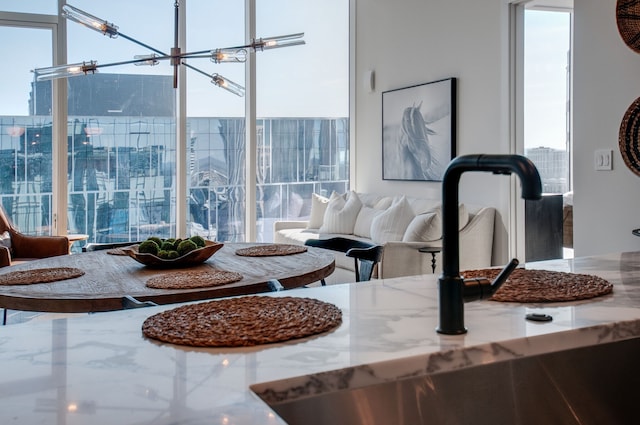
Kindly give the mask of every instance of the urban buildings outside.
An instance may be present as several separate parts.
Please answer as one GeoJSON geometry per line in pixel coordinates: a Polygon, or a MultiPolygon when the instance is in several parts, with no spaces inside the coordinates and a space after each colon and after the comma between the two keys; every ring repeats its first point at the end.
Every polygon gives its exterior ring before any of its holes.
{"type": "MultiPolygon", "coordinates": [[[[87,242],[134,241],[153,235],[168,237],[175,234],[175,165],[176,151],[174,110],[165,106],[176,104],[170,76],[99,74],[88,78],[69,79],[68,154],[68,227],[70,233],[84,233],[89,235],[87,242]]],[[[349,118],[283,118],[258,119],[257,212],[258,240],[270,241],[272,222],[279,219],[303,219],[309,215],[311,193],[343,192],[348,189],[349,118]]],[[[245,118],[196,117],[187,119],[188,149],[188,231],[214,240],[227,241],[244,241],[245,173],[245,118]]],[[[0,196],[2,205],[22,232],[30,234],[49,234],[53,218],[51,210],[52,155],[50,110],[39,105],[51,105],[51,82],[34,83],[30,99],[30,116],[0,116],[0,196]]]]}

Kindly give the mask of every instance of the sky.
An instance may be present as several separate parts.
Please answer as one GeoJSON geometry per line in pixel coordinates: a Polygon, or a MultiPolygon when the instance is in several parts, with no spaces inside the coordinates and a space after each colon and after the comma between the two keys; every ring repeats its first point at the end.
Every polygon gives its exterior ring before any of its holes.
{"type": "Polygon", "coordinates": [[[565,150],[566,146],[566,84],[567,54],[570,48],[570,13],[557,12],[531,11],[527,10],[525,14],[525,122],[524,127],[526,148],[542,146],[565,150]]]}
{"type": "MultiPolygon", "coordinates": [[[[305,32],[306,45],[260,52],[257,57],[258,83],[258,115],[264,117],[294,117],[301,116],[324,117],[346,117],[348,113],[348,0],[326,0],[322,2],[302,2],[295,0],[264,0],[257,2],[257,37],[305,32]]],[[[120,32],[167,53],[173,44],[174,0],[146,0],[142,1],[114,0],[99,2],[92,0],[71,0],[70,4],[118,26],[120,32]]],[[[0,96],[13,102],[0,102],[0,115],[26,115],[29,89],[32,78],[31,69],[52,65],[48,31],[0,27],[0,52],[5,57],[15,58],[10,77],[0,83],[0,96]]],[[[244,10],[242,1],[202,0],[188,0],[187,27],[188,51],[203,50],[244,44],[244,10]]],[[[101,64],[132,59],[134,55],[149,53],[145,49],[123,38],[111,39],[68,20],[68,63],[96,60],[101,64]]],[[[206,76],[188,70],[188,116],[244,116],[244,100],[214,86],[206,76]]],[[[218,73],[244,86],[244,66],[235,64],[215,64],[206,59],[192,59],[190,63],[208,73],[218,73]]],[[[55,0],[35,0],[27,2],[0,0],[0,10],[15,10],[19,7],[21,12],[55,11],[55,0]]],[[[124,66],[104,69],[99,72],[171,74],[172,69],[166,62],[154,67],[124,66]]]]}

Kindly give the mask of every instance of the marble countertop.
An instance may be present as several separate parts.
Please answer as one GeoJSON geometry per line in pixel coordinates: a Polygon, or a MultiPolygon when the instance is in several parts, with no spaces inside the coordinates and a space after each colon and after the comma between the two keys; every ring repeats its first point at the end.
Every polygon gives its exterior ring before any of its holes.
{"type": "Polygon", "coordinates": [[[305,288],[264,295],[312,297],[333,303],[343,311],[343,324],[333,332],[306,339],[251,348],[225,349],[201,349],[162,344],[146,339],[141,332],[142,322],[151,315],[175,306],[162,306],[25,323],[0,327],[0,423],[5,424],[205,424],[281,424],[285,423],[249,388],[295,397],[305,394],[289,390],[303,387],[312,392],[367,385],[417,373],[433,373],[529,355],[640,337],[640,253],[623,253],[596,257],[533,263],[525,267],[599,275],[614,284],[613,294],[582,302],[542,304],[522,304],[481,301],[465,304],[465,322],[469,332],[458,337],[437,334],[437,276],[429,275],[314,288],[305,288]],[[525,321],[525,315],[532,312],[550,314],[554,321],[543,323],[525,321]]]}

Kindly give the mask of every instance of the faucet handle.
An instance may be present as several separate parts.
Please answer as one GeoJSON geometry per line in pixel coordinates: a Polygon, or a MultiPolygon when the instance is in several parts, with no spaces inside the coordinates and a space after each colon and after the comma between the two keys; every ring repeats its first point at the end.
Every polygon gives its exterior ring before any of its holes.
{"type": "Polygon", "coordinates": [[[515,268],[519,265],[519,261],[514,257],[502,270],[491,283],[487,278],[483,277],[464,279],[463,298],[465,303],[466,302],[474,301],[488,298],[494,294],[502,285],[515,268]]]}

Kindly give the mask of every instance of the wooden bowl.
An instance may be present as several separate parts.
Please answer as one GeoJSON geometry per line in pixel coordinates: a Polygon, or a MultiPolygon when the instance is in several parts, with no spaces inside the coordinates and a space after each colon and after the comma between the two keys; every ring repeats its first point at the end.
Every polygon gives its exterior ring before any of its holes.
{"type": "Polygon", "coordinates": [[[138,252],[138,245],[134,245],[121,249],[128,255],[140,263],[150,267],[163,268],[176,268],[187,267],[197,265],[202,263],[212,256],[216,252],[224,246],[225,244],[211,241],[205,241],[205,246],[191,251],[184,255],[173,259],[164,259],[149,253],[142,253],[138,252]]]}

